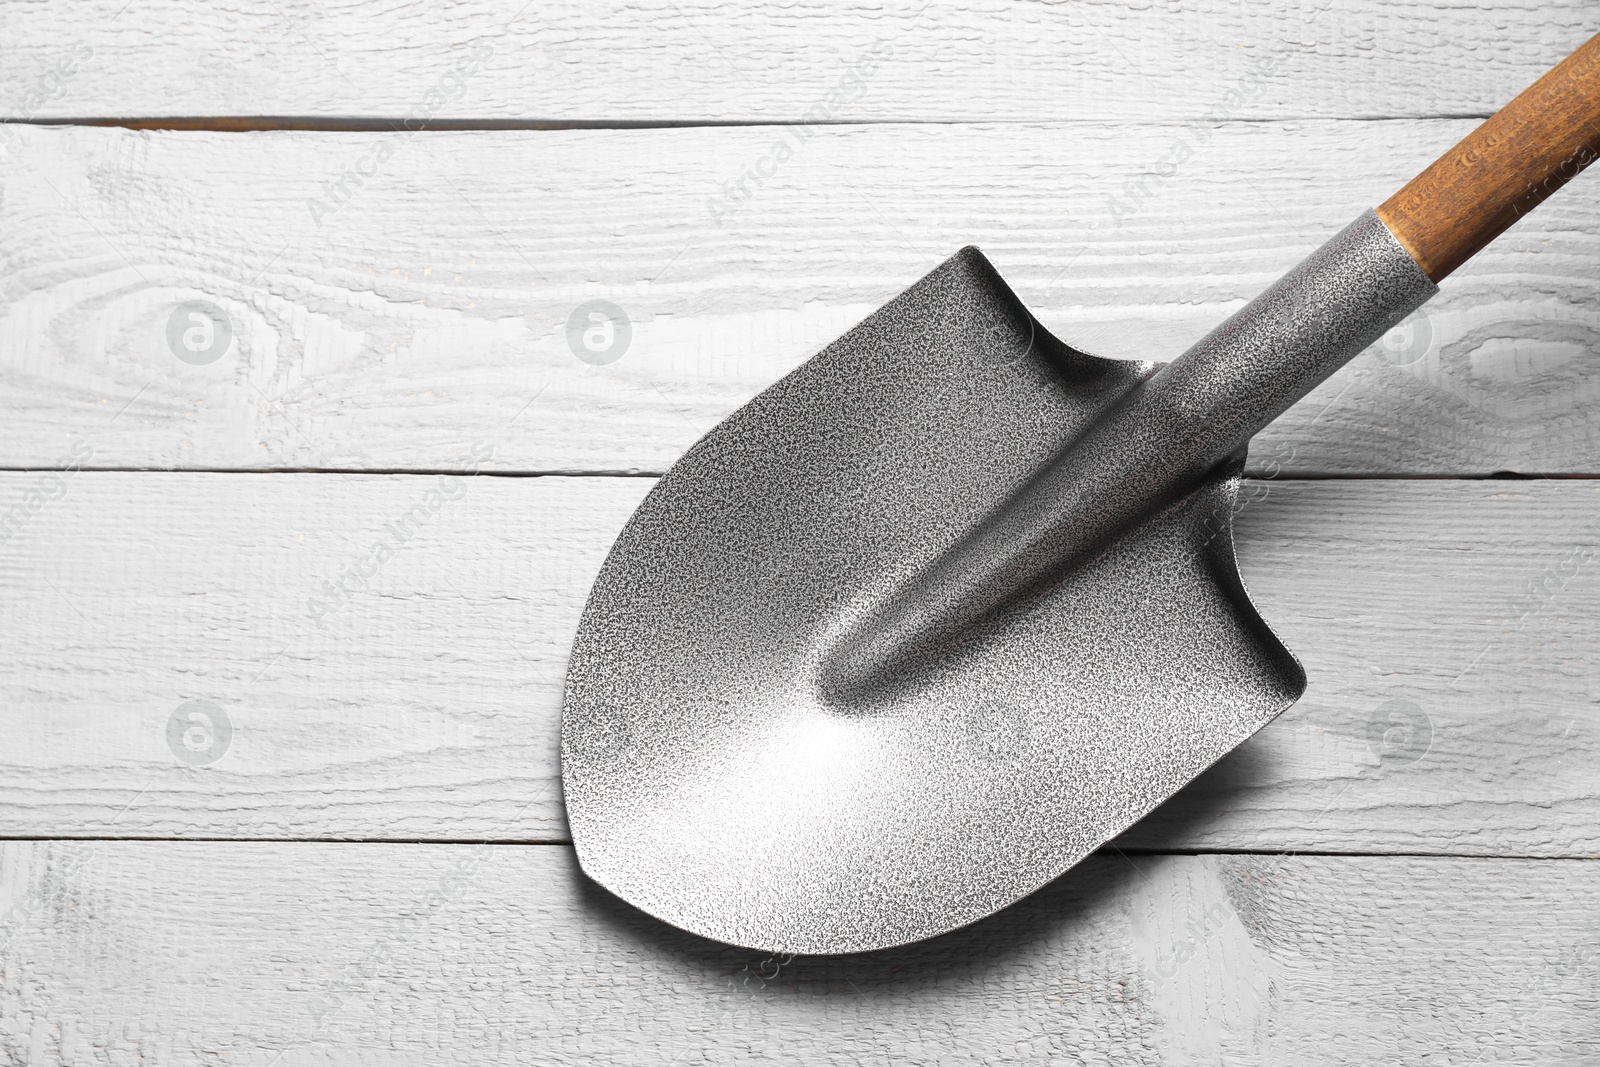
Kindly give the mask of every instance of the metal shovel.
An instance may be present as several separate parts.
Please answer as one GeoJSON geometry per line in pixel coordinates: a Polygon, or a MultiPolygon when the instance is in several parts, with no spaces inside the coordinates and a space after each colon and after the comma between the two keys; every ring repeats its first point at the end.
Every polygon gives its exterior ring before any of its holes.
{"type": "Polygon", "coordinates": [[[1600,146],[1600,37],[1594,38],[1373,212],[1369,211],[1169,365],[1103,360],[1075,350],[1045,332],[976,249],[967,247],[707,434],[661,479],[621,533],[593,588],[571,652],[562,729],[562,770],[569,821],[582,869],[619,896],[672,924],[724,942],[782,953],[841,953],[909,943],[970,923],[1028,895],[1128,827],[1292,704],[1305,689],[1304,671],[1253,608],[1235,565],[1230,524],[1249,438],[1437,291],[1436,283],[1590,162],[1600,146]]]}

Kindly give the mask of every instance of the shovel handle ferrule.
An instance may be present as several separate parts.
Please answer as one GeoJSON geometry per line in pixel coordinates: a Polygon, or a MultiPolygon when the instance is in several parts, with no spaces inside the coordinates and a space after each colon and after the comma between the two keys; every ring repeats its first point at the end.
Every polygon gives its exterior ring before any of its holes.
{"type": "Polygon", "coordinates": [[[1600,156],[1600,35],[1596,35],[1454,146],[1375,210],[1378,216],[1433,282],[1443,279],[1600,156]]]}

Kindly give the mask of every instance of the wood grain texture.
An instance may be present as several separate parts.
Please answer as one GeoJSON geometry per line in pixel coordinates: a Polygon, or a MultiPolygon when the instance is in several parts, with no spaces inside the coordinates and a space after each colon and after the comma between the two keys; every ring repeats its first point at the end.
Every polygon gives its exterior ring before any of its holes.
{"type": "Polygon", "coordinates": [[[713,0],[574,0],[523,5],[474,0],[373,6],[348,0],[249,0],[221,7],[192,0],[91,0],[70,7],[40,2],[6,4],[0,15],[8,62],[0,70],[0,116],[34,119],[161,116],[308,116],[408,120],[750,121],[1014,119],[1162,120],[1209,117],[1392,116],[1487,114],[1594,32],[1586,0],[1509,0],[1497,4],[1304,0],[1266,6],[1221,0],[1129,6],[1109,0],[1070,3],[922,0],[838,4],[812,0],[777,5],[713,0]]]}
{"type": "MultiPolygon", "coordinates": [[[[0,631],[8,666],[0,685],[0,835],[564,841],[556,767],[560,687],[567,651],[586,592],[611,540],[651,484],[649,479],[76,473],[53,485],[41,474],[0,475],[0,500],[10,505],[38,488],[38,508],[0,548],[0,631]],[[209,766],[182,763],[167,728],[189,700],[211,700],[232,723],[231,743],[209,766]]],[[[1299,705],[1127,835],[1123,847],[1579,856],[1600,853],[1600,797],[1593,768],[1600,755],[1600,641],[1592,621],[1600,612],[1600,484],[1593,482],[1252,482],[1238,520],[1242,569],[1262,611],[1307,665],[1312,687],[1299,705]]]]}
{"type": "Polygon", "coordinates": [[[1600,1056],[1593,1016],[1600,974],[1600,867],[1592,861],[1217,856],[1094,858],[1041,893],[974,927],[911,947],[843,958],[766,957],[683,935],[621,904],[581,878],[566,847],[12,842],[0,847],[0,897],[11,921],[0,944],[0,1056],[37,1067],[143,1063],[552,1064],[728,1063],[881,1064],[1586,1064],[1600,1056]]]}
{"type": "Polygon", "coordinates": [[[1600,150],[1600,38],[1598,34],[1529,87],[1377,208],[1377,214],[1431,279],[1438,283],[1593,162],[1600,150]]]}
{"type": "MultiPolygon", "coordinates": [[[[0,494],[0,836],[59,839],[0,842],[0,1064],[842,1064],[1587,1063],[1600,1059],[1600,867],[1599,750],[1600,482],[1254,481],[1239,521],[1242,566],[1264,612],[1305,659],[1314,685],[1301,704],[1116,844],[1035,898],[973,928],[906,950],[838,960],[765,959],[664,929],[581,879],[564,838],[555,741],[565,654],[590,580],[649,478],[251,474],[256,470],[631,472],[664,470],[699,434],[964,243],[979,242],[1048,326],[1091,351],[1149,359],[1174,355],[1594,31],[1591,2],[1075,2],[725,4],[718,0],[371,3],[20,0],[0,8],[0,469],[0,494]],[[597,298],[627,309],[633,339],[614,364],[581,363],[565,336],[574,309],[597,298]],[[767,127],[407,134],[427,126],[780,122],[767,127]],[[29,125],[75,119],[227,128],[326,127],[340,133],[174,133],[29,125]],[[232,334],[214,363],[177,358],[197,300],[232,334]],[[1213,849],[1346,852],[1346,856],[1141,855],[1213,849]]],[[[1259,438],[1254,469],[1271,473],[1599,473],[1600,205],[1578,185],[1453,278],[1442,299],[1259,438]]]]}
{"type": "MultiPolygon", "coordinates": [[[[1472,126],[1453,121],[1139,126],[888,126],[419,134],[220,133],[20,128],[0,168],[0,466],[52,466],[81,440],[94,450],[90,466],[223,469],[471,470],[471,441],[495,443],[487,469],[510,471],[660,471],[721,418],[966,243],[979,243],[1047,326],[1090,352],[1143,359],[1172,357],[1472,126]],[[568,317],[593,298],[622,306],[632,323],[630,347],[610,365],[580,362],[567,338],[568,317]],[[206,366],[179,361],[170,330],[185,301],[206,300],[232,327],[226,353],[206,366]]],[[[1338,374],[1256,439],[1255,469],[1296,473],[1600,472],[1600,297],[1600,198],[1578,184],[1460,273],[1426,312],[1338,374]]]]}

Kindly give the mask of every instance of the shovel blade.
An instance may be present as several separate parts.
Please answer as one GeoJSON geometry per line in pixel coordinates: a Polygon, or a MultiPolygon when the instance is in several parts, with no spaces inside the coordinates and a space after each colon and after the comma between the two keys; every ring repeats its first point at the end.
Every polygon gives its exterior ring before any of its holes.
{"type": "Polygon", "coordinates": [[[1042,329],[977,250],[967,248],[712,430],[661,479],[621,533],[594,586],[572,649],[563,713],[562,770],[569,821],[582,869],[617,895],[671,924],[720,941],[770,952],[841,953],[900,945],[969,924],[1029,894],[1120,833],[1293,703],[1305,688],[1304,671],[1253,608],[1235,565],[1230,523],[1238,492],[1238,462],[1140,523],[1060,579],[995,613],[917,663],[901,684],[846,705],[827,697],[818,668],[841,634],[1010,497],[1154,366],[1100,359],[1072,350],[1042,329]]]}

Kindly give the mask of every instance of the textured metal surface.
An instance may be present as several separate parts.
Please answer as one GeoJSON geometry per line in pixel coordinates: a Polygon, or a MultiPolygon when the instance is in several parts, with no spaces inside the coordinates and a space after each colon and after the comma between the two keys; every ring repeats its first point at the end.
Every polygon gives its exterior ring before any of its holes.
{"type": "MultiPolygon", "coordinates": [[[[1384,320],[1353,327],[1325,314],[1334,294],[1294,274],[1182,358],[1188,361],[1226,331],[1218,374],[1182,360],[1152,377],[1153,365],[1104,361],[1072,350],[1042,330],[975,249],[966,249],[718,426],[663,477],[621,534],[594,587],[572,651],[563,721],[563,783],[578,858],[589,875],[647,912],[702,935],[763,950],[816,953],[863,950],[918,940],[976,920],[1033,891],[1142,816],[1288,706],[1304,688],[1303,671],[1252,608],[1234,564],[1230,525],[1243,439],[1336,366],[1336,353],[1295,315],[1323,315],[1321,327],[1352,355],[1389,323],[1389,306],[1352,305],[1384,320]],[[946,603],[927,611],[930,576],[982,545],[1032,574],[990,570],[989,579],[1028,590],[998,597],[986,583],[978,611],[955,605],[960,624],[923,632],[888,673],[863,672],[852,648],[906,603],[913,618],[951,619],[946,603]],[[1065,551],[983,540],[1021,500],[1061,501],[1038,490],[1066,470],[1097,479],[1061,516],[1023,508],[1021,517],[1077,532],[1065,551]],[[1170,433],[1205,402],[1216,414],[1195,439],[1170,433]],[[1243,386],[1245,397],[1224,388],[1223,372],[1243,386]]],[[[1360,222],[1329,244],[1346,286],[1394,287],[1360,222]]]]}
{"type": "Polygon", "coordinates": [[[975,620],[1099,550],[1153,508],[1176,499],[1291,405],[1438,291],[1373,212],[1367,212],[1206,337],[1135,390],[939,560],[881,604],[830,655],[823,674],[831,695],[843,698],[905,679],[934,650],[959,636],[975,620]]]}

